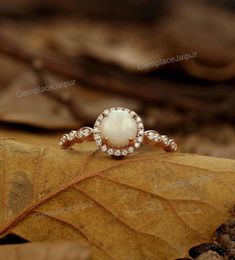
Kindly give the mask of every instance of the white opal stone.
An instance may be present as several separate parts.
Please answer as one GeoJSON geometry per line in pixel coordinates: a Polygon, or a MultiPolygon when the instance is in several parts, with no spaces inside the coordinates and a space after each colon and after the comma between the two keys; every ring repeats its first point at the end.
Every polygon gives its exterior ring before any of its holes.
{"type": "Polygon", "coordinates": [[[111,111],[106,118],[103,119],[101,126],[101,135],[103,138],[107,136],[109,144],[114,147],[123,147],[129,144],[129,139],[132,138],[130,137],[135,138],[137,131],[137,125],[135,121],[128,112],[129,111],[111,111]]]}

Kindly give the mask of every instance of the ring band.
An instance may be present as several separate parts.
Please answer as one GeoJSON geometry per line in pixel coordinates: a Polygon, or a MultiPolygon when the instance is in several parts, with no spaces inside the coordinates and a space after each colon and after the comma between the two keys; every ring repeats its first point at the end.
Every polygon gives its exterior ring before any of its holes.
{"type": "Polygon", "coordinates": [[[120,107],[113,108],[107,109],[102,113],[98,117],[95,123],[93,128],[89,127],[83,127],[78,130],[73,130],[69,133],[62,136],[60,140],[60,145],[64,148],[68,148],[77,143],[81,143],[85,141],[95,141],[99,149],[106,153],[110,155],[119,156],[125,156],[133,152],[141,146],[141,144],[151,144],[162,148],[168,152],[173,152],[177,150],[177,145],[173,139],[169,139],[166,135],[161,135],[154,130],[149,130],[145,131],[144,126],[142,120],[135,112],[128,109],[120,107]]]}

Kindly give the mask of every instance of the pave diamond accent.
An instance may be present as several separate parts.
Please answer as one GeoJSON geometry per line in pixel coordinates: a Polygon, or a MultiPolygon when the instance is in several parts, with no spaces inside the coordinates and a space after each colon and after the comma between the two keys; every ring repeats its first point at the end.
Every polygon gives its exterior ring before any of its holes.
{"type": "Polygon", "coordinates": [[[94,133],[99,133],[100,131],[99,126],[98,128],[99,122],[100,121],[97,121],[96,126],[94,128],[94,133]]]}
{"type": "Polygon", "coordinates": [[[138,131],[138,134],[142,136],[144,133],[144,129],[142,129],[138,131]]]}
{"type": "Polygon", "coordinates": [[[143,136],[138,136],[136,140],[140,143],[143,141],[143,136]]]}
{"type": "Polygon", "coordinates": [[[97,139],[99,140],[96,140],[96,144],[100,147],[102,144],[102,143],[101,139],[97,139]]]}
{"type": "Polygon", "coordinates": [[[109,148],[107,152],[109,155],[113,155],[114,152],[112,148],[109,148]]]}
{"type": "Polygon", "coordinates": [[[148,139],[152,141],[156,139],[157,137],[157,132],[156,132],[152,130],[153,131],[147,131],[146,133],[146,137],[147,135],[148,139]]]}
{"type": "Polygon", "coordinates": [[[165,145],[169,145],[169,140],[167,136],[165,135],[163,135],[162,138],[162,140],[165,145]]]}
{"type": "Polygon", "coordinates": [[[124,157],[125,156],[128,154],[128,150],[127,149],[123,149],[121,153],[124,157]]]}
{"type": "Polygon", "coordinates": [[[109,110],[105,110],[103,113],[104,116],[107,116],[109,114],[109,110]]]}
{"type": "Polygon", "coordinates": [[[99,119],[100,121],[103,119],[103,115],[102,114],[98,117],[98,121],[99,119]]]}
{"type": "Polygon", "coordinates": [[[134,111],[130,111],[130,115],[133,117],[137,115],[136,114],[134,111]]]}
{"type": "Polygon", "coordinates": [[[105,145],[104,144],[101,148],[102,151],[105,152],[107,151],[107,146],[105,145]]]}
{"type": "Polygon", "coordinates": [[[159,134],[157,134],[154,140],[156,142],[161,142],[162,140],[162,136],[159,134]]]}
{"type": "Polygon", "coordinates": [[[172,144],[171,142],[171,146],[172,150],[176,151],[177,149],[177,144],[173,142],[172,144]]]}
{"type": "Polygon", "coordinates": [[[153,130],[149,130],[145,132],[145,136],[147,143],[154,144],[158,145],[164,148],[164,150],[169,151],[175,151],[177,150],[177,146],[173,139],[169,139],[166,135],[161,135],[155,131],[153,130]]]}
{"type": "Polygon", "coordinates": [[[121,155],[121,151],[119,150],[115,150],[114,155],[116,156],[120,156],[121,155]]]}
{"type": "Polygon", "coordinates": [[[93,133],[93,129],[89,127],[84,127],[76,131],[74,130],[72,131],[68,134],[63,135],[58,143],[62,146],[68,147],[69,146],[78,140],[80,141],[78,142],[83,142],[86,138],[90,138],[88,137],[93,133]]]}

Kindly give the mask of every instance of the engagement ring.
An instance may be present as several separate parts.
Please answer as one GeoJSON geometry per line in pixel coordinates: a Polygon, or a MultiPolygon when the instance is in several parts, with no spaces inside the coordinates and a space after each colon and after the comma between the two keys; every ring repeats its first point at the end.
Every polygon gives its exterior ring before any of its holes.
{"type": "Polygon", "coordinates": [[[68,148],[77,143],[81,143],[85,141],[95,141],[99,149],[108,154],[108,155],[119,156],[125,156],[133,152],[141,146],[141,144],[151,144],[156,146],[161,147],[168,152],[173,152],[177,150],[177,145],[173,139],[169,139],[166,135],[161,135],[157,132],[153,130],[149,130],[145,131],[144,126],[142,120],[135,112],[128,109],[120,107],[106,109],[103,113],[99,115],[95,123],[93,128],[87,127],[83,127],[76,131],[74,130],[69,133],[62,136],[60,140],[60,145],[65,148],[68,148]]]}

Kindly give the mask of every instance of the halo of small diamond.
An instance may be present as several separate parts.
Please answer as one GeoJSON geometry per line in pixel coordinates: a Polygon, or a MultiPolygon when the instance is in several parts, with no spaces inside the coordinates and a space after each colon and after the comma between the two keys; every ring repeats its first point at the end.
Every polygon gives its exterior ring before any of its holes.
{"type": "Polygon", "coordinates": [[[145,131],[144,130],[144,126],[141,118],[133,111],[126,108],[120,107],[112,107],[114,108],[107,109],[102,112],[98,117],[94,125],[93,131],[94,133],[94,139],[98,147],[104,152],[110,155],[120,156],[124,156],[128,154],[132,153],[141,146],[144,136],[145,131]],[[103,142],[105,141],[103,139],[102,141],[101,130],[101,126],[102,122],[109,114],[109,113],[113,111],[127,111],[130,115],[135,121],[137,126],[137,132],[135,137],[132,143],[127,146],[123,147],[112,147],[108,144],[103,142]]]}

